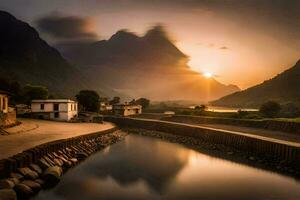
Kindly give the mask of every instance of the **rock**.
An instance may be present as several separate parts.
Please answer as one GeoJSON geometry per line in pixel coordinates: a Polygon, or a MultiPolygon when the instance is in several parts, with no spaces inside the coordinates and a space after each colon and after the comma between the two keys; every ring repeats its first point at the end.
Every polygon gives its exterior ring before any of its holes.
{"type": "Polygon", "coordinates": [[[32,170],[27,167],[23,167],[25,168],[18,168],[18,170],[25,178],[26,179],[34,180],[38,178],[39,177],[38,173],[32,170]]]}
{"type": "Polygon", "coordinates": [[[35,182],[41,185],[42,188],[45,183],[45,181],[41,179],[36,179],[35,182]]]}
{"type": "Polygon", "coordinates": [[[43,158],[42,158],[40,159],[39,159],[38,163],[37,163],[39,167],[43,170],[47,169],[48,168],[52,166],[43,158]]]}
{"type": "Polygon", "coordinates": [[[44,158],[47,163],[51,166],[55,166],[55,164],[53,160],[47,156],[42,157],[44,158]]]}
{"type": "Polygon", "coordinates": [[[4,180],[0,180],[0,189],[12,189],[15,185],[16,184],[12,181],[8,179],[2,179],[4,180]]]}
{"type": "Polygon", "coordinates": [[[62,168],[58,166],[53,166],[55,167],[50,167],[47,169],[45,171],[43,175],[43,179],[45,182],[45,188],[51,188],[55,186],[55,185],[59,183],[62,173],[62,168]]]}
{"type": "Polygon", "coordinates": [[[34,164],[30,164],[29,167],[30,169],[38,173],[39,175],[42,174],[42,170],[38,165],[34,164]]]}
{"type": "Polygon", "coordinates": [[[52,161],[54,161],[55,165],[60,166],[60,167],[63,166],[63,161],[57,158],[56,158],[52,161]]]}
{"type": "Polygon", "coordinates": [[[57,159],[59,156],[56,152],[52,152],[53,156],[55,156],[57,159]]]}
{"type": "Polygon", "coordinates": [[[20,180],[16,178],[8,178],[8,180],[12,181],[14,184],[15,185],[21,182],[20,181],[20,180]]]}
{"type": "Polygon", "coordinates": [[[68,154],[61,153],[61,158],[60,156],[61,160],[63,158],[66,160],[70,159],[69,158],[68,154]]]}
{"type": "Polygon", "coordinates": [[[30,187],[21,183],[19,184],[17,184],[14,188],[15,192],[16,190],[17,197],[18,199],[25,200],[29,199],[34,193],[30,187]]]}
{"type": "Polygon", "coordinates": [[[34,181],[30,180],[26,180],[21,183],[31,188],[34,193],[36,193],[40,191],[41,189],[41,185],[38,183],[34,181]]]}
{"type": "Polygon", "coordinates": [[[66,169],[68,169],[72,167],[73,165],[74,164],[70,161],[66,161],[66,163],[65,161],[63,167],[66,169]]]}
{"type": "Polygon", "coordinates": [[[17,200],[17,196],[15,191],[12,189],[0,189],[0,200],[17,200]]]}
{"type": "Polygon", "coordinates": [[[67,159],[65,157],[61,156],[59,158],[63,163],[67,162],[67,159]]]}
{"type": "Polygon", "coordinates": [[[10,176],[11,178],[15,178],[21,181],[24,180],[24,176],[19,173],[11,173],[10,176]]]}
{"type": "Polygon", "coordinates": [[[70,161],[74,164],[72,165],[76,165],[78,162],[78,160],[76,158],[72,158],[68,160],[70,161]]]}
{"type": "Polygon", "coordinates": [[[78,160],[78,161],[82,161],[86,159],[88,156],[88,154],[83,152],[80,152],[75,155],[78,160]]]}

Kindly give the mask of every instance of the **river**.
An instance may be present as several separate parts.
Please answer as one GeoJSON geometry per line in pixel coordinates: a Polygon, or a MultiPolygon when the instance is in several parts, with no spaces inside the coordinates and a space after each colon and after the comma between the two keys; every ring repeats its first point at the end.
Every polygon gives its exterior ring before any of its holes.
{"type": "Polygon", "coordinates": [[[123,200],[156,200],[160,199],[167,200],[194,200],[198,199],[209,200],[300,200],[300,182],[292,178],[274,173],[206,155],[193,150],[178,144],[170,143],[157,139],[134,135],[129,135],[123,141],[109,147],[95,154],[76,167],[67,172],[63,177],[62,181],[52,190],[40,192],[33,200],[123,200]]]}

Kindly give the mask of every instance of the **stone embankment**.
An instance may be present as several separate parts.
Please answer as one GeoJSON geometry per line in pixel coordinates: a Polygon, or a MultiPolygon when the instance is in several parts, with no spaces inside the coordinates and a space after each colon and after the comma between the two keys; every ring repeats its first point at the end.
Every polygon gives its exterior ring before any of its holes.
{"type": "Polygon", "coordinates": [[[138,117],[150,119],[155,119],[160,120],[177,122],[195,124],[217,124],[232,125],[245,127],[265,129],[270,130],[277,131],[281,131],[291,133],[300,134],[300,123],[296,122],[281,121],[273,120],[257,120],[245,119],[225,118],[215,117],[195,116],[181,115],[165,116],[161,114],[157,114],[145,113],[143,114],[136,117],[138,117]]]}
{"type": "Polygon", "coordinates": [[[82,161],[95,152],[100,150],[107,146],[117,142],[123,138],[125,134],[116,128],[113,128],[108,130],[92,134],[46,143],[25,151],[14,156],[0,161],[0,174],[2,179],[0,181],[0,200],[25,200],[30,198],[42,189],[53,188],[60,180],[62,175],[69,169],[75,166],[82,161]]]}
{"type": "Polygon", "coordinates": [[[135,128],[168,133],[186,138],[193,138],[197,140],[216,145],[223,145],[237,150],[242,152],[246,152],[260,157],[267,158],[272,157],[270,158],[281,163],[280,166],[284,166],[288,169],[299,171],[300,161],[300,143],[286,141],[244,133],[210,128],[206,128],[199,126],[187,124],[154,120],[128,118],[108,117],[105,119],[116,124],[121,127],[135,128]]]}
{"type": "Polygon", "coordinates": [[[220,144],[216,144],[202,140],[192,137],[172,134],[170,133],[142,129],[132,128],[124,128],[123,130],[131,134],[134,134],[161,139],[169,142],[182,144],[196,151],[215,157],[228,160],[249,166],[252,166],[256,168],[263,169],[281,174],[287,175],[300,180],[300,165],[290,165],[276,156],[263,154],[256,154],[252,152],[246,151],[242,151],[238,149],[228,146],[220,144]]]}

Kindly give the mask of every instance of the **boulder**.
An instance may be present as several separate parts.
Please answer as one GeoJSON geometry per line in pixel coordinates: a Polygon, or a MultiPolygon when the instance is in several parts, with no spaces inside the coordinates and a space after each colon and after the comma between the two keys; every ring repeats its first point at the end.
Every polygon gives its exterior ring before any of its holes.
{"type": "Polygon", "coordinates": [[[56,158],[52,161],[54,161],[55,165],[60,166],[60,167],[63,166],[63,161],[57,158],[56,158]]]}
{"type": "Polygon", "coordinates": [[[72,165],[76,165],[78,162],[77,158],[72,158],[68,160],[70,161],[74,164],[72,165]]]}
{"type": "Polygon", "coordinates": [[[75,157],[79,160],[77,161],[82,161],[86,159],[88,156],[88,154],[84,152],[78,152],[80,153],[76,153],[75,157]]]}
{"type": "Polygon", "coordinates": [[[54,167],[50,167],[46,169],[42,177],[45,182],[44,186],[46,187],[44,188],[51,188],[55,186],[57,184],[58,184],[62,175],[62,168],[58,166],[52,166],[54,167]]]}
{"type": "Polygon", "coordinates": [[[74,164],[70,161],[65,161],[63,167],[63,168],[68,169],[72,167],[73,165],[74,164]]]}
{"type": "Polygon", "coordinates": [[[51,166],[55,166],[55,162],[50,158],[47,156],[42,157],[44,158],[47,163],[51,166]]]}
{"type": "Polygon", "coordinates": [[[42,186],[40,187],[43,187],[45,183],[45,181],[41,179],[37,179],[34,181],[42,186]]]}
{"type": "Polygon", "coordinates": [[[15,191],[12,189],[0,189],[0,200],[17,200],[17,196],[15,191]]]}
{"type": "Polygon", "coordinates": [[[38,173],[32,170],[27,167],[23,167],[25,168],[18,168],[18,170],[25,178],[26,179],[34,180],[38,178],[39,177],[38,173]]]}
{"type": "Polygon", "coordinates": [[[52,166],[43,158],[42,158],[38,160],[38,163],[37,163],[39,167],[43,170],[47,169],[48,168],[52,166]]]}
{"type": "Polygon", "coordinates": [[[34,164],[30,164],[29,167],[30,169],[38,173],[39,175],[42,174],[43,171],[42,170],[38,165],[34,164]]]}
{"type": "Polygon", "coordinates": [[[15,178],[21,181],[24,180],[24,176],[19,173],[11,173],[10,176],[11,178],[15,178]]]}
{"type": "Polygon", "coordinates": [[[17,197],[18,199],[25,200],[29,199],[34,193],[30,187],[21,183],[19,184],[17,184],[14,188],[15,192],[16,190],[17,197]]]}
{"type": "Polygon", "coordinates": [[[34,193],[36,193],[40,191],[41,189],[41,185],[35,181],[30,180],[26,180],[21,183],[31,188],[34,193]]]}
{"type": "Polygon", "coordinates": [[[4,180],[0,180],[0,189],[12,189],[15,185],[16,184],[12,181],[8,179],[2,179],[4,180]]]}
{"type": "Polygon", "coordinates": [[[8,180],[12,181],[14,184],[15,185],[21,182],[20,181],[20,180],[16,178],[8,178],[8,180]]]}

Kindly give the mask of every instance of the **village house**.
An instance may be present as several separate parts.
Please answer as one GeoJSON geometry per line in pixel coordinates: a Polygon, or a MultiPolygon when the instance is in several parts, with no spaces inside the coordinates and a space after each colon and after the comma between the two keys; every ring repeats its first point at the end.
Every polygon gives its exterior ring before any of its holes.
{"type": "Polygon", "coordinates": [[[9,93],[4,91],[0,90],[0,127],[13,125],[14,124],[16,123],[16,113],[14,108],[10,108],[9,105],[9,93]]]}
{"type": "Polygon", "coordinates": [[[116,104],[114,105],[113,106],[113,111],[114,115],[121,116],[127,116],[141,114],[142,112],[142,106],[140,105],[123,104],[116,104]]]}
{"type": "Polygon", "coordinates": [[[9,96],[7,92],[3,91],[0,90],[0,112],[4,113],[8,113],[8,97],[9,99],[8,95],[9,96]]]}
{"type": "Polygon", "coordinates": [[[99,110],[102,111],[111,111],[113,108],[113,106],[108,103],[110,102],[100,102],[100,106],[99,110]]]}
{"type": "Polygon", "coordinates": [[[47,100],[33,100],[31,104],[31,110],[33,117],[36,117],[42,119],[46,119],[58,121],[70,121],[74,119],[78,116],[78,105],[75,101],[67,99],[49,99],[47,100]]]}

